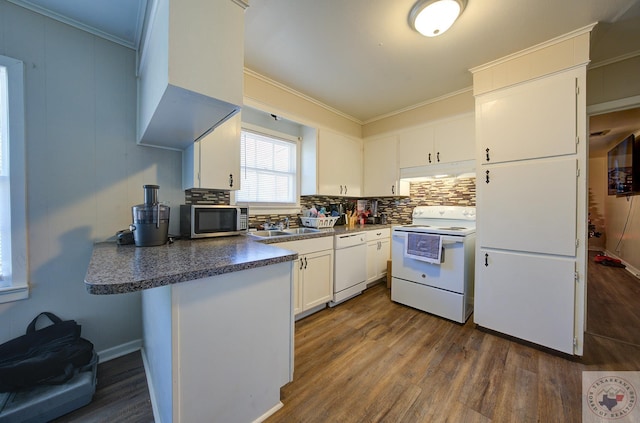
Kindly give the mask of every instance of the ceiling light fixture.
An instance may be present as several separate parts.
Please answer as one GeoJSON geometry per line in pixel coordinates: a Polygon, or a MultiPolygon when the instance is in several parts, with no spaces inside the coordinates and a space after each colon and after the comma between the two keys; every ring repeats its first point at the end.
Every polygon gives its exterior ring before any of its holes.
{"type": "Polygon", "coordinates": [[[412,8],[409,15],[409,23],[411,27],[423,35],[430,37],[434,37],[442,34],[449,29],[465,9],[468,0],[419,0],[412,8]]]}

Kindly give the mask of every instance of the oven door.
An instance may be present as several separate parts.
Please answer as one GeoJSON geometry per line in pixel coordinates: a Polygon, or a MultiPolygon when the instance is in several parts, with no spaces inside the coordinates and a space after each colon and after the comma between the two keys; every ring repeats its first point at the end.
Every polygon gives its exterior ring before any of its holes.
{"type": "Polygon", "coordinates": [[[394,230],[392,236],[392,273],[393,277],[458,293],[464,293],[465,287],[465,277],[471,269],[465,259],[465,241],[467,237],[442,235],[442,242],[443,251],[441,264],[430,263],[406,256],[406,243],[408,232],[394,230]]]}

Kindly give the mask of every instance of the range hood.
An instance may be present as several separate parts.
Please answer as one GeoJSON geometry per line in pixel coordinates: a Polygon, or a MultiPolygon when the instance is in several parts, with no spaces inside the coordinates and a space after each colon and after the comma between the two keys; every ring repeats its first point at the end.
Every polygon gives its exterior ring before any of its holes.
{"type": "Polygon", "coordinates": [[[435,164],[415,167],[401,168],[400,171],[400,179],[414,182],[446,178],[473,177],[475,176],[476,160],[466,160],[468,161],[463,161],[435,164]]]}

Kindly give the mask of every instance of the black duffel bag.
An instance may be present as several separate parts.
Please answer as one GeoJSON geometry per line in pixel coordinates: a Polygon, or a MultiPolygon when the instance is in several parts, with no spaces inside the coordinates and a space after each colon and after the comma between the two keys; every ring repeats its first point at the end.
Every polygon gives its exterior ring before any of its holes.
{"type": "Polygon", "coordinates": [[[10,392],[43,384],[58,384],[65,383],[75,374],[76,370],[88,364],[93,357],[93,344],[89,341],[80,337],[82,327],[73,320],[63,321],[53,313],[43,312],[34,318],[27,328],[26,334],[0,345],[0,392],[10,392]],[[53,324],[37,330],[34,326],[41,315],[48,317],[53,324]]]}

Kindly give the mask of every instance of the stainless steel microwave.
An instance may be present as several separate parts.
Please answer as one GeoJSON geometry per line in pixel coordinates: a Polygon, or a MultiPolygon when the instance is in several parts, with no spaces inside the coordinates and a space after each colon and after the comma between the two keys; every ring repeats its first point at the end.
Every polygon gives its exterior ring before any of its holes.
{"type": "Polygon", "coordinates": [[[232,206],[216,205],[180,205],[180,230],[182,238],[202,238],[239,235],[248,231],[248,208],[232,206]]]}

